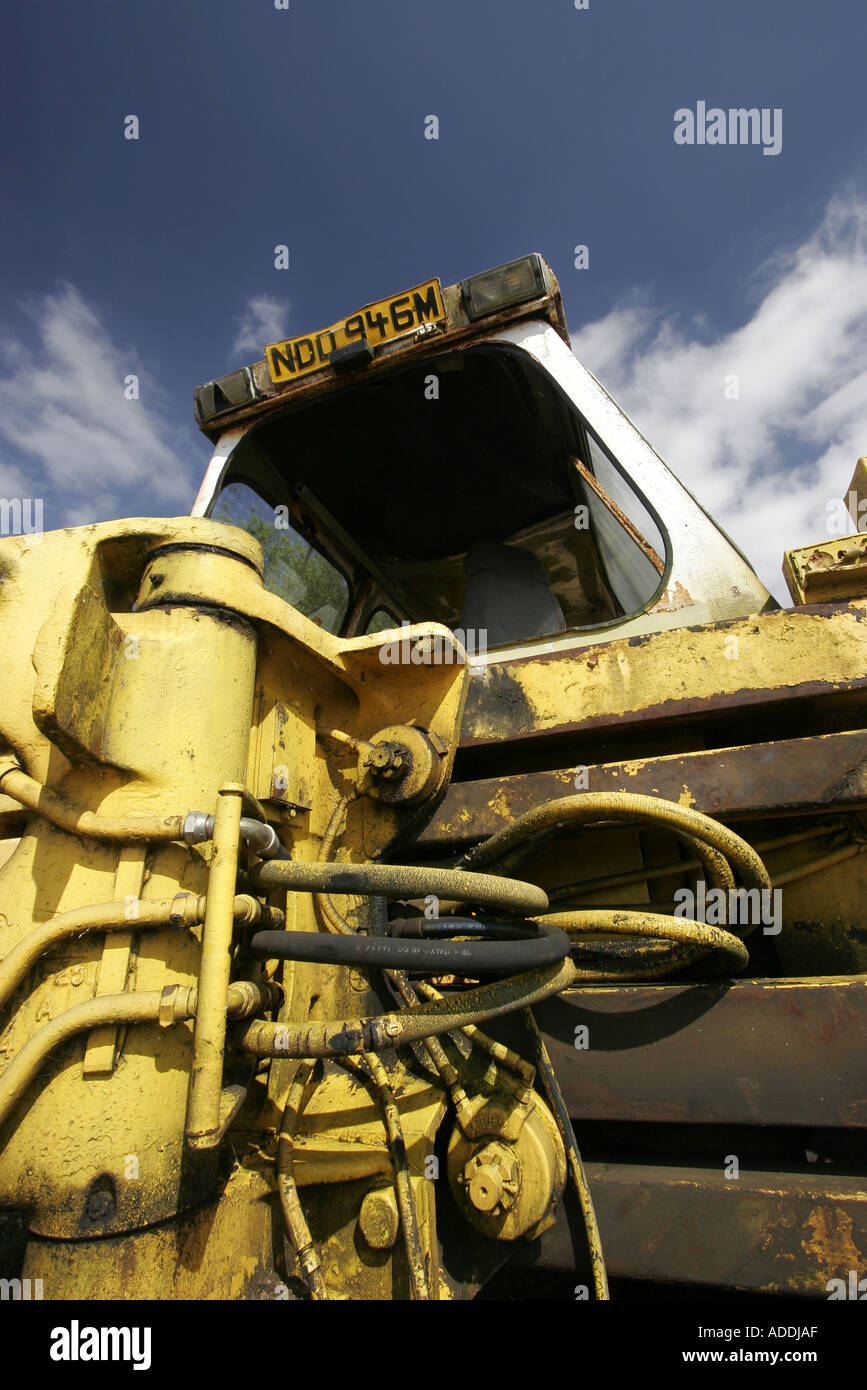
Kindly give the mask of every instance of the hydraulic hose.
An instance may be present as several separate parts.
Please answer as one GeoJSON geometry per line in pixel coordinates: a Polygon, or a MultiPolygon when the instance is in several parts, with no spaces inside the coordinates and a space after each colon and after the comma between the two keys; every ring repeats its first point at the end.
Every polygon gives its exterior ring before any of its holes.
{"type": "Polygon", "coordinates": [[[578,972],[567,957],[558,964],[400,1011],[368,1018],[328,1021],[309,1020],[303,1024],[293,1025],[254,1020],[242,1034],[241,1046],[258,1056],[307,1058],[341,1056],[399,1047],[511,1012],[557,994],[574,982],[578,972]]]}
{"type": "Polygon", "coordinates": [[[413,939],[437,939],[457,936],[509,941],[524,940],[529,936],[538,935],[540,929],[538,921],[504,922],[490,918],[449,917],[431,918],[418,917],[406,919],[394,919],[387,922],[387,929],[390,936],[413,939]]]}
{"type": "Polygon", "coordinates": [[[546,912],[549,906],[547,896],[538,886],[518,880],[448,869],[372,863],[357,864],[272,860],[255,865],[248,875],[254,890],[266,894],[275,889],[304,890],[319,893],[353,893],[412,899],[432,894],[443,900],[456,898],[484,909],[516,915],[523,918],[546,912]]]}
{"type": "Polygon", "coordinates": [[[507,827],[465,853],[460,862],[467,867],[483,868],[501,862],[529,836],[561,826],[586,825],[603,821],[642,821],[663,825],[681,836],[695,841],[716,851],[737,868],[749,886],[771,888],[771,882],[762,860],[743,839],[718,821],[693,809],[660,798],[629,793],[587,793],[549,801],[517,818],[507,827]]]}
{"type": "MultiPolygon", "coordinates": [[[[250,939],[249,948],[254,954],[270,959],[285,959],[330,964],[386,968],[390,967],[441,974],[454,972],[472,976],[502,972],[527,971],[561,961],[571,949],[568,935],[555,924],[524,924],[521,934],[524,939],[504,941],[458,942],[399,939],[403,934],[395,927],[414,926],[412,922],[391,922],[390,927],[393,934],[391,938],[337,935],[307,932],[259,931],[250,939]]],[[[465,934],[465,924],[458,920],[448,925],[453,934],[465,934]]]]}
{"type": "MultiPolygon", "coordinates": [[[[740,938],[721,928],[687,918],[679,918],[659,913],[616,909],[597,909],[588,911],[548,914],[539,925],[556,926],[573,936],[608,934],[616,936],[660,938],[689,945],[697,945],[719,952],[719,969],[740,970],[748,963],[749,957],[747,950],[740,938]]],[[[603,943],[597,941],[572,943],[579,953],[598,952],[603,943]]],[[[578,978],[602,979],[598,970],[585,970],[578,966],[578,978]]],[[[608,978],[623,979],[625,972],[618,970],[608,978]]],[[[647,970],[643,968],[635,971],[637,977],[646,976],[647,970]]],[[[670,959],[663,962],[666,969],[670,968],[670,959]]]]}
{"type": "Polygon", "coordinates": [[[303,1094],[312,1072],[312,1065],[302,1064],[289,1088],[277,1144],[276,1163],[277,1182],[284,1219],[302,1274],[312,1299],[319,1301],[327,1301],[328,1295],[321,1273],[320,1262],[301,1203],[294,1171],[294,1140],[303,1100],[303,1094]]]}
{"type": "Polygon", "coordinates": [[[543,1038],[530,1008],[521,1011],[534,1048],[537,1067],[566,1151],[570,1172],[578,1197],[584,1221],[597,1300],[605,1301],[609,1299],[608,1283],[600,1234],[589,1184],[569,1114],[543,1038]]]}
{"type": "Polygon", "coordinates": [[[363,1053],[362,1060],[379,1094],[394,1171],[394,1184],[407,1253],[413,1297],[418,1300],[428,1300],[431,1296],[420,1233],[399,1110],[389,1078],[379,1058],[375,1054],[363,1053]]]}
{"type": "MultiPolygon", "coordinates": [[[[727,893],[734,885],[732,863],[750,888],[771,889],[771,880],[760,857],[742,838],[716,820],[690,808],[658,798],[627,793],[586,793],[547,802],[518,818],[509,826],[468,851],[459,862],[476,867],[496,866],[496,871],[509,872],[551,834],[562,828],[616,821],[663,825],[679,837],[703,866],[711,884],[727,893]]],[[[631,913],[629,930],[624,913],[616,913],[618,927],[608,908],[559,916],[551,913],[545,918],[575,933],[614,934],[652,939],[606,950],[590,942],[577,947],[579,955],[608,954],[610,969],[581,968],[579,978],[596,982],[660,977],[695,961],[709,949],[720,951],[723,962],[741,969],[749,957],[733,935],[694,921],[657,914],[631,913]],[[660,954],[659,937],[672,943],[660,954]]]]}
{"type": "MultiPolygon", "coordinates": [[[[479,1047],[497,1062],[518,1077],[525,1090],[532,1086],[536,1070],[515,1052],[499,1042],[489,1037],[475,1025],[464,1024],[461,1030],[471,1043],[479,1047]]],[[[417,981],[414,988],[424,997],[430,1000],[440,1000],[444,997],[435,987],[424,981],[417,981]]]]}

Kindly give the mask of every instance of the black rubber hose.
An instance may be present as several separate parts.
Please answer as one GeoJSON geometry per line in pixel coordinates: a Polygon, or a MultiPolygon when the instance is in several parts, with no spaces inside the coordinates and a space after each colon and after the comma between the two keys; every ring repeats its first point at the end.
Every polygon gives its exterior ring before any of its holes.
{"type": "Polygon", "coordinates": [[[539,936],[539,924],[533,921],[503,922],[488,918],[474,918],[458,917],[436,918],[415,917],[390,920],[386,925],[387,934],[393,937],[421,939],[435,939],[457,936],[467,936],[493,940],[522,940],[539,936]]]}
{"type": "Polygon", "coordinates": [[[571,943],[567,934],[559,928],[535,924],[536,935],[521,940],[460,942],[335,935],[305,932],[259,931],[250,938],[249,948],[253,954],[270,959],[282,959],[340,965],[400,968],[438,974],[459,973],[472,977],[503,972],[522,972],[557,963],[568,955],[571,943]]]}
{"type": "Polygon", "coordinates": [[[546,1047],[531,1008],[522,1009],[522,1015],[533,1043],[538,1070],[565,1147],[571,1175],[576,1189],[584,1220],[597,1300],[608,1300],[610,1296],[600,1234],[589,1184],[568,1110],[546,1047]]]}

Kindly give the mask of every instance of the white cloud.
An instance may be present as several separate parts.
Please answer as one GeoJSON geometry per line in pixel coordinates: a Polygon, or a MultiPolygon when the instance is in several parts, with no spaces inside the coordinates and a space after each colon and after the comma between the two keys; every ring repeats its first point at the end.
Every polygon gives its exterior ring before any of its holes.
{"type": "Polygon", "coordinates": [[[795,251],[777,257],[761,269],[762,297],[748,322],[710,343],[695,324],[687,330],[641,301],[622,304],[572,337],[575,354],[594,372],[675,472],[740,545],[767,586],[786,604],[791,602],[780,574],[783,550],[826,539],[827,503],[845,495],[857,458],[867,453],[867,203],[853,197],[833,199],[817,232],[795,251]],[[726,378],[737,377],[738,399],[726,399],[726,378]]]}
{"type": "Polygon", "coordinates": [[[57,294],[45,296],[27,309],[36,329],[36,347],[30,348],[16,338],[7,324],[0,331],[0,485],[5,495],[42,496],[53,513],[51,524],[79,524],[124,515],[134,492],[145,490],[164,509],[187,510],[195,482],[169,443],[170,428],[160,411],[158,392],[133,353],[121,351],[111,340],[104,324],[72,285],[64,285],[57,294]],[[124,379],[133,373],[140,378],[139,400],[125,399],[124,379]]]}
{"type": "Polygon", "coordinates": [[[265,345],[283,340],[287,335],[287,323],[290,307],[288,301],[276,299],[267,295],[250,297],[241,318],[232,347],[233,359],[241,358],[245,361],[252,360],[250,353],[258,360],[262,357],[265,345]]]}

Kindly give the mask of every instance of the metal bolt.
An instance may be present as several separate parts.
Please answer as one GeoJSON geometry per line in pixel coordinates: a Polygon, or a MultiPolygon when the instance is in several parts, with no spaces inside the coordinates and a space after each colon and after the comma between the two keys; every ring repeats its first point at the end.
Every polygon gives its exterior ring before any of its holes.
{"type": "Polygon", "coordinates": [[[503,1183],[501,1175],[493,1165],[483,1165],[476,1169],[468,1184],[468,1195],[472,1204],[478,1211],[486,1213],[493,1211],[500,1203],[503,1195],[503,1183]]]}
{"type": "Polygon", "coordinates": [[[384,780],[395,781],[405,777],[410,767],[410,760],[406,749],[400,744],[384,744],[376,745],[374,752],[370,758],[369,765],[373,776],[384,780]]]}
{"type": "Polygon", "coordinates": [[[363,1200],[359,1214],[359,1227],[368,1245],[375,1249],[388,1249],[393,1247],[397,1239],[400,1227],[400,1222],[394,1190],[388,1186],[368,1192],[363,1200]]]}
{"type": "Polygon", "coordinates": [[[465,1165],[459,1181],[465,1189],[468,1201],[479,1212],[485,1214],[500,1214],[506,1212],[514,1203],[520,1189],[520,1168],[513,1151],[500,1142],[490,1142],[478,1148],[465,1165]]]}

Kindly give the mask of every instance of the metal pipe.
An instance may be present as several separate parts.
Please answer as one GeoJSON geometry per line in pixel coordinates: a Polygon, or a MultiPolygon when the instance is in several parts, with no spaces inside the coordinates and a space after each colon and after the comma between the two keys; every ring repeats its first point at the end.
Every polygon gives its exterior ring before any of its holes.
{"type": "Polygon", "coordinates": [[[243,788],[242,784],[230,783],[221,788],[218,795],[213,836],[213,856],[210,863],[205,921],[203,929],[192,1065],[185,1132],[189,1145],[197,1149],[214,1147],[219,1141],[221,1127],[220,1106],[234,915],[233,909],[238,866],[243,788]]]}
{"type": "Polygon", "coordinates": [[[335,742],[350,748],[357,753],[363,750],[374,752],[376,746],[367,740],[349,735],[342,730],[334,729],[316,728],[316,737],[335,742]]]}
{"type": "MultiPolygon", "coordinates": [[[[240,838],[251,846],[262,859],[281,858],[289,858],[289,853],[279,840],[273,827],[263,820],[242,816],[240,823],[240,838]]],[[[193,811],[184,818],[183,837],[187,844],[195,844],[212,840],[215,826],[215,816],[204,812],[193,811]]]]}
{"type": "MultiPolygon", "coordinates": [[[[135,917],[127,917],[128,907],[125,901],[110,902],[73,910],[36,925],[0,962],[0,1007],[2,1007],[41,956],[63,941],[88,931],[107,932],[156,928],[163,925],[194,926],[205,918],[206,897],[180,893],[173,899],[137,901],[135,917]]],[[[265,907],[250,895],[236,895],[232,911],[237,922],[252,924],[265,920],[275,926],[281,926],[285,915],[277,909],[265,907]]]]}
{"type": "Polygon", "coordinates": [[[315,893],[353,893],[413,899],[433,894],[442,899],[458,899],[479,907],[524,917],[532,917],[547,910],[549,901],[544,891],[536,885],[518,880],[456,870],[416,866],[381,864],[345,864],[280,860],[258,864],[250,871],[250,880],[255,890],[265,893],[277,888],[311,891],[315,893]]]}
{"type": "MultiPolygon", "coordinates": [[[[15,758],[0,758],[0,790],[59,828],[86,837],[105,840],[120,840],[130,843],[166,842],[174,840],[197,843],[213,838],[214,816],[197,811],[163,818],[137,815],[107,816],[77,807],[57,792],[50,790],[24,772],[15,758]]],[[[264,811],[245,787],[242,792],[244,802],[256,811],[256,817],[243,817],[241,838],[250,843],[263,858],[278,857],[288,854],[272,827],[264,819],[264,811]]]]}
{"type": "MultiPolygon", "coordinates": [[[[76,1035],[100,1026],[152,1022],[159,1020],[162,995],[161,991],[149,991],[97,996],[63,1012],[32,1035],[0,1075],[0,1123],[4,1120],[36,1076],[49,1052],[76,1035]]],[[[182,1012],[181,1017],[190,1017],[182,1012]]]]}
{"type": "MultiPolygon", "coordinates": [[[[34,1079],[47,1056],[57,1047],[79,1034],[100,1027],[159,1021],[164,1026],[195,1017],[198,993],[194,987],[169,986],[161,991],[143,991],[97,996],[66,1010],[34,1033],[0,1074],[0,1125],[34,1079]]],[[[279,1002],[273,986],[243,981],[230,984],[225,1009],[229,1016],[243,1018],[263,1008],[277,1007],[279,1002]]]]}
{"type": "MultiPolygon", "coordinates": [[[[700,867],[702,862],[697,856],[660,865],[647,866],[598,878],[575,881],[548,891],[551,903],[584,896],[591,892],[600,892],[653,880],[662,877],[688,872],[700,867]]],[[[753,848],[761,855],[774,849],[840,832],[846,827],[840,820],[821,827],[813,826],[808,829],[754,843],[753,848]]],[[[779,883],[778,876],[773,882],[779,883]]]]}
{"type": "Polygon", "coordinates": [[[256,1020],[248,1026],[241,1038],[241,1046],[260,1057],[289,1057],[304,1058],[342,1056],[402,1046],[511,1012],[557,994],[574,982],[578,972],[568,958],[557,964],[402,1011],[369,1018],[328,1021],[311,1021],[295,1026],[256,1020]]]}
{"type": "Polygon", "coordinates": [[[776,888],[784,885],[804,878],[857,856],[864,851],[865,846],[860,843],[853,843],[839,848],[827,854],[776,874],[773,881],[776,888]]]}
{"type": "Polygon", "coordinates": [[[0,790],[19,802],[27,809],[44,818],[57,827],[73,834],[103,840],[120,840],[129,843],[165,842],[183,839],[184,815],[163,817],[135,815],[107,816],[80,808],[26,774],[15,759],[8,758],[0,759],[0,790]]]}
{"type": "MultiPolygon", "coordinates": [[[[773,875],[772,880],[774,888],[779,888],[840,864],[865,852],[865,844],[858,842],[850,842],[819,857],[805,861],[773,875]]],[[[673,900],[665,902],[654,902],[649,904],[641,902],[620,903],[617,910],[660,911],[664,914],[673,912],[677,905],[673,900]]],[[[581,911],[611,911],[610,905],[597,905],[581,904],[581,911]]],[[[552,894],[552,900],[556,900],[557,894],[552,894]]],[[[813,836],[799,838],[818,838],[813,836]]]]}
{"type": "Polygon", "coordinates": [[[127,905],[122,901],[99,904],[61,914],[35,926],[0,962],[0,1006],[1,1008],[43,954],[61,942],[86,931],[106,932],[157,927],[168,923],[174,908],[172,899],[138,903],[135,919],[126,917],[127,905]]]}

